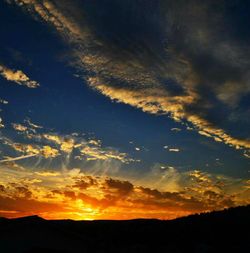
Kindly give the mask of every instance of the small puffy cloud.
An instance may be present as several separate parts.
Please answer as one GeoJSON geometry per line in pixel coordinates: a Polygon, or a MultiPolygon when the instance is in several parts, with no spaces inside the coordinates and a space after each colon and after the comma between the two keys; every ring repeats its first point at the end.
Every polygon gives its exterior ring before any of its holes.
{"type": "Polygon", "coordinates": [[[13,123],[12,125],[15,130],[20,132],[27,131],[28,128],[25,126],[21,124],[19,124],[13,123]]]}
{"type": "Polygon", "coordinates": [[[181,149],[175,148],[169,148],[169,152],[179,152],[180,150],[181,149]]]}
{"type": "Polygon", "coordinates": [[[99,140],[91,139],[91,141],[90,139],[88,143],[95,146],[101,146],[101,141],[99,140]]]}
{"type": "Polygon", "coordinates": [[[41,150],[40,149],[40,154],[41,154],[46,158],[54,158],[59,155],[59,151],[56,149],[49,146],[43,146],[41,150]]]}
{"type": "Polygon", "coordinates": [[[21,156],[19,155],[15,157],[8,157],[7,159],[3,159],[0,161],[1,163],[6,162],[20,160],[32,157],[39,156],[46,158],[54,158],[60,154],[58,150],[57,149],[47,145],[40,145],[29,143],[31,144],[21,143],[16,143],[6,138],[4,144],[8,145],[10,147],[14,150],[19,154],[21,153],[22,154],[21,156]]]}
{"type": "Polygon", "coordinates": [[[37,132],[42,129],[42,126],[37,125],[31,122],[30,119],[25,119],[22,124],[20,123],[13,123],[11,124],[13,128],[18,134],[23,134],[21,135],[25,138],[31,139],[35,137],[38,138],[40,138],[37,132]]]}
{"type": "Polygon", "coordinates": [[[58,135],[48,134],[44,134],[43,137],[48,140],[53,142],[59,145],[61,150],[62,151],[66,153],[71,153],[74,147],[77,147],[77,145],[75,145],[75,142],[73,138],[67,137],[64,138],[58,135]]]}
{"type": "Polygon", "coordinates": [[[171,128],[171,131],[178,132],[182,131],[181,130],[181,128],[171,128]]]}
{"type": "Polygon", "coordinates": [[[1,116],[0,118],[0,128],[3,128],[4,126],[1,116]]]}
{"type": "Polygon", "coordinates": [[[31,144],[16,143],[12,143],[11,146],[12,148],[21,153],[24,153],[28,155],[38,155],[40,153],[39,148],[38,146],[31,144]]]}
{"type": "Polygon", "coordinates": [[[8,104],[8,101],[4,100],[5,99],[0,99],[0,104],[6,104],[4,105],[8,104]]]}
{"type": "Polygon", "coordinates": [[[244,155],[246,158],[250,158],[250,151],[246,151],[245,150],[244,155]]]}
{"type": "Polygon", "coordinates": [[[7,80],[10,81],[17,83],[17,84],[25,86],[29,88],[36,88],[40,86],[41,85],[37,82],[32,80],[24,73],[20,70],[13,70],[6,67],[2,65],[0,65],[0,75],[7,80]]]}
{"type": "Polygon", "coordinates": [[[162,147],[170,152],[180,152],[180,149],[175,147],[169,147],[168,145],[164,145],[166,146],[162,147]]]}

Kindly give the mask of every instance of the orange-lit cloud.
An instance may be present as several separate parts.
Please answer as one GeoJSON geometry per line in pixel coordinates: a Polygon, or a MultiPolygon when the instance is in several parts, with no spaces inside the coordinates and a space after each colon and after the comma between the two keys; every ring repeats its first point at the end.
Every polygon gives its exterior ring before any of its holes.
{"type": "Polygon", "coordinates": [[[147,186],[147,180],[142,184],[117,178],[113,178],[106,176],[97,176],[85,174],[78,169],[63,171],[40,171],[35,172],[27,169],[21,171],[13,167],[6,168],[0,165],[1,172],[0,187],[0,214],[7,217],[14,217],[26,215],[37,214],[45,218],[100,219],[128,219],[141,217],[142,218],[154,218],[169,219],[193,213],[213,210],[217,210],[241,204],[247,204],[250,200],[247,191],[249,191],[249,182],[242,180],[229,178],[218,175],[212,175],[198,171],[198,170],[182,173],[175,171],[179,176],[178,184],[179,190],[161,190],[147,186]]]}
{"type": "Polygon", "coordinates": [[[25,126],[21,124],[17,124],[13,123],[12,125],[15,130],[18,131],[22,132],[27,130],[28,128],[25,126]]]}
{"type": "MultiPolygon", "coordinates": [[[[14,142],[12,139],[2,136],[0,140],[2,143],[16,152],[16,156],[7,156],[0,161],[2,163],[26,159],[33,157],[48,159],[52,159],[58,157],[64,159],[66,164],[69,158],[80,161],[92,161],[97,162],[99,161],[112,163],[112,161],[116,161],[117,163],[123,163],[138,162],[140,161],[129,157],[128,153],[121,152],[117,149],[112,147],[103,147],[101,140],[93,138],[84,138],[75,133],[65,135],[61,135],[54,132],[48,132],[42,127],[33,123],[29,120],[25,120],[24,124],[16,123],[12,123],[12,127],[19,136],[19,140],[21,137],[21,142],[14,142]]],[[[105,167],[107,168],[107,163],[105,167]]]]}
{"type": "Polygon", "coordinates": [[[24,73],[20,70],[14,70],[10,69],[3,65],[0,65],[0,75],[6,79],[6,80],[14,82],[18,84],[18,85],[22,85],[27,87],[30,88],[36,88],[40,86],[38,82],[32,80],[24,73]]]}

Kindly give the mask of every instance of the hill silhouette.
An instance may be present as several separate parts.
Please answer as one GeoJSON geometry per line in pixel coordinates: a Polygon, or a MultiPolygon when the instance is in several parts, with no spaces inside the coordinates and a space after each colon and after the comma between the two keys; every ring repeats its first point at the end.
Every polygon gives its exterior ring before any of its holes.
{"type": "Polygon", "coordinates": [[[222,211],[190,216],[168,221],[164,221],[152,219],[142,219],[122,221],[111,221],[107,220],[87,221],[57,220],[45,220],[37,216],[33,216],[14,219],[0,218],[0,252],[7,253],[74,253],[80,252],[95,253],[110,252],[123,253],[143,253],[147,252],[176,253],[183,253],[190,252],[194,253],[213,252],[237,252],[235,253],[247,252],[250,248],[250,204],[249,206],[233,208],[222,211]]]}

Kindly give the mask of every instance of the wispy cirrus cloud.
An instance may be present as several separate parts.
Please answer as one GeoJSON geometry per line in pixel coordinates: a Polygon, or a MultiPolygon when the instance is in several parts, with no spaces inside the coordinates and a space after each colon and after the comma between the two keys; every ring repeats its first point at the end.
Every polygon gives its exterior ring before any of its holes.
{"type": "Polygon", "coordinates": [[[52,133],[47,133],[49,134],[43,134],[41,137],[48,140],[49,141],[54,143],[59,146],[60,150],[66,153],[71,153],[74,149],[79,151],[78,155],[76,157],[77,159],[90,161],[93,160],[107,160],[114,159],[120,161],[124,163],[128,163],[136,160],[133,159],[128,157],[127,153],[122,153],[117,150],[113,148],[103,148],[100,140],[92,139],[86,140],[83,138],[76,137],[72,136],[64,136],[56,135],[52,133]]]}
{"type": "Polygon", "coordinates": [[[30,158],[35,156],[38,154],[27,154],[29,155],[25,155],[16,157],[5,157],[4,159],[0,160],[0,163],[7,163],[16,161],[21,160],[28,158],[30,158]]]}
{"type": "Polygon", "coordinates": [[[100,161],[107,162],[117,161],[119,163],[126,163],[137,162],[140,160],[133,159],[126,152],[121,152],[117,149],[112,147],[103,147],[101,140],[90,138],[85,138],[76,133],[65,135],[50,131],[48,132],[43,127],[33,123],[29,120],[25,120],[23,124],[17,123],[12,123],[13,130],[18,134],[20,141],[18,142],[14,141],[10,138],[3,136],[0,139],[5,151],[9,149],[12,154],[14,150],[17,156],[9,155],[5,155],[0,161],[2,163],[26,159],[34,157],[39,158],[50,159],[52,160],[59,157],[61,160],[65,160],[65,164],[67,164],[71,161],[77,161],[78,163],[91,161],[96,162],[100,161]]]}

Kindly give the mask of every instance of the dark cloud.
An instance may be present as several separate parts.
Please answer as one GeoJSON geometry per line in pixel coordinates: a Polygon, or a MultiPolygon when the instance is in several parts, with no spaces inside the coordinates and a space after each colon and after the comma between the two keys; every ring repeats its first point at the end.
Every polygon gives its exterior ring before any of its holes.
{"type": "Polygon", "coordinates": [[[71,191],[64,191],[63,195],[64,194],[67,198],[68,197],[73,200],[77,199],[76,198],[76,196],[75,192],[71,191]]]}
{"type": "Polygon", "coordinates": [[[133,191],[134,186],[128,181],[115,180],[115,179],[110,178],[105,181],[107,189],[107,190],[111,190],[113,189],[117,191],[120,195],[125,196],[129,194],[129,193],[133,191]]]}
{"type": "Polygon", "coordinates": [[[95,178],[91,176],[82,176],[81,178],[77,178],[75,183],[74,187],[76,187],[82,190],[84,190],[92,186],[97,185],[98,182],[97,182],[96,178],[95,178]]]}
{"type": "Polygon", "coordinates": [[[5,215],[9,210],[9,214],[8,217],[17,217],[30,215],[34,215],[34,214],[38,215],[42,215],[43,213],[56,212],[61,212],[66,210],[62,205],[50,203],[42,202],[30,199],[15,197],[17,198],[12,198],[8,197],[0,196],[0,202],[1,212],[5,211],[5,215]]]}
{"type": "Polygon", "coordinates": [[[18,186],[17,188],[16,186],[17,196],[18,194],[20,198],[21,197],[29,199],[32,197],[32,192],[26,187],[22,186],[18,186]]]}
{"type": "Polygon", "coordinates": [[[0,192],[4,192],[5,191],[5,187],[2,185],[0,185],[0,192]]]}

